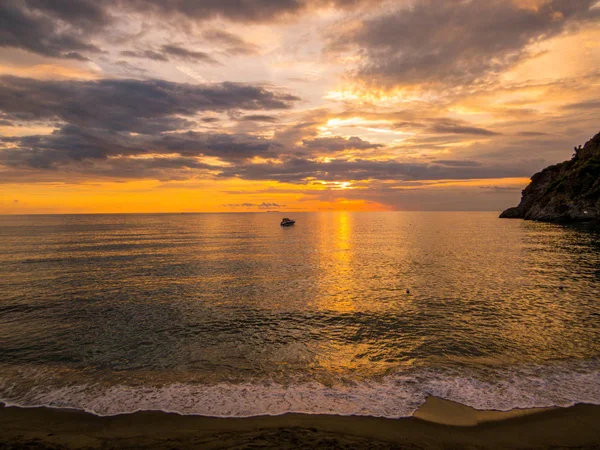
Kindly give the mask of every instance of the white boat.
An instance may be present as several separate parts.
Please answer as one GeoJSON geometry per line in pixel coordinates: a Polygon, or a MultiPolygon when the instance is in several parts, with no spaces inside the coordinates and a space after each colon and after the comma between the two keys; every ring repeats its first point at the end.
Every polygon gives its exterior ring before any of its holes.
{"type": "Polygon", "coordinates": [[[290,226],[295,224],[295,220],[292,220],[288,218],[283,218],[280,225],[283,226],[290,226]]]}

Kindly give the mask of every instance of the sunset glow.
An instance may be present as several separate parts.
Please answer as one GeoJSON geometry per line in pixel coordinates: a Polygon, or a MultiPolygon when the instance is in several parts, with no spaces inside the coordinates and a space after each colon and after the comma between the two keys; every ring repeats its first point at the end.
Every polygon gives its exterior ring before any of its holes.
{"type": "Polygon", "coordinates": [[[597,131],[600,108],[600,9],[595,1],[509,0],[446,2],[440,0],[328,2],[261,2],[241,7],[235,2],[159,2],[151,0],[131,3],[108,0],[81,4],[77,12],[62,5],[21,0],[0,6],[0,13],[21,22],[0,36],[0,213],[177,212],[384,210],[499,210],[516,203],[531,174],[570,157],[573,149],[597,131]]]}

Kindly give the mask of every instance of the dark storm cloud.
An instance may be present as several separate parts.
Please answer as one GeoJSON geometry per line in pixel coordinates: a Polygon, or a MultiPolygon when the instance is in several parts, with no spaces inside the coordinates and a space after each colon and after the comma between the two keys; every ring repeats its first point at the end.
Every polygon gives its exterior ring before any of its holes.
{"type": "Polygon", "coordinates": [[[99,176],[126,179],[136,179],[151,178],[165,181],[170,180],[185,180],[199,175],[199,172],[203,174],[207,173],[214,168],[207,164],[200,162],[193,158],[181,157],[157,158],[138,159],[126,158],[116,158],[107,160],[100,163],[91,164],[85,167],[85,173],[99,176]]]}
{"type": "Polygon", "coordinates": [[[52,81],[0,76],[0,112],[4,112],[7,117],[17,120],[59,120],[84,127],[151,134],[189,127],[194,123],[177,116],[190,116],[206,111],[286,109],[298,98],[288,94],[274,92],[262,87],[228,82],[215,84],[194,85],[155,80],[107,79],[96,81],[52,81]]]}
{"type": "Polygon", "coordinates": [[[59,174],[67,170],[71,173],[89,173],[132,178],[157,177],[162,179],[167,176],[161,170],[169,170],[169,177],[188,178],[194,174],[188,170],[199,169],[208,170],[222,178],[236,177],[249,180],[270,180],[304,184],[316,179],[327,181],[370,180],[424,180],[490,178],[525,176],[531,173],[531,168],[522,164],[484,166],[472,161],[441,160],[430,164],[424,163],[402,162],[394,160],[334,160],[327,163],[305,158],[294,157],[271,163],[250,163],[253,157],[276,158],[289,153],[277,142],[251,135],[195,132],[171,133],[156,136],[148,135],[132,135],[122,132],[85,128],[74,125],[68,125],[48,135],[0,138],[0,142],[5,148],[0,151],[0,165],[17,169],[52,170],[59,174]],[[229,166],[211,165],[196,159],[201,156],[215,157],[227,162],[229,166]],[[115,171],[113,175],[109,174],[109,168],[115,171]]]}
{"type": "Polygon", "coordinates": [[[352,149],[357,150],[373,149],[383,147],[383,145],[369,142],[355,136],[347,138],[339,136],[333,137],[326,137],[303,140],[303,144],[306,148],[319,151],[330,152],[335,152],[352,149]]]}
{"type": "Polygon", "coordinates": [[[138,12],[151,13],[162,16],[177,16],[182,19],[205,20],[217,17],[221,17],[236,21],[247,22],[259,22],[272,19],[283,14],[296,12],[304,6],[304,2],[299,0],[253,0],[241,2],[237,0],[204,0],[200,1],[194,0],[116,0],[105,3],[113,3],[124,9],[138,12]]]}
{"type": "Polygon", "coordinates": [[[382,14],[365,20],[361,27],[353,27],[351,31],[334,37],[331,46],[332,50],[358,49],[363,58],[363,63],[358,72],[359,76],[392,85],[409,84],[429,84],[461,85],[484,80],[486,76],[500,71],[520,60],[526,53],[526,46],[536,41],[554,36],[562,32],[567,26],[598,18],[598,11],[591,8],[597,0],[551,0],[540,5],[537,9],[520,7],[518,2],[510,0],[470,0],[458,1],[436,0],[418,0],[409,8],[398,8],[394,11],[385,10],[382,14]]]}
{"type": "MultiPolygon", "coordinates": [[[[101,50],[89,41],[83,26],[90,20],[94,23],[102,23],[105,19],[103,14],[94,15],[91,10],[82,6],[81,10],[89,11],[79,18],[75,15],[69,16],[61,6],[62,2],[53,2],[46,1],[28,2],[16,0],[0,1],[0,47],[14,47],[51,57],[77,59],[84,60],[82,53],[96,53],[101,50]]],[[[72,2],[64,2],[64,6],[72,2]]]]}
{"type": "MultiPolygon", "coordinates": [[[[38,135],[0,138],[4,148],[0,152],[0,164],[14,168],[52,170],[64,167],[76,172],[85,165],[85,173],[95,173],[101,165],[104,176],[109,167],[114,167],[116,176],[131,175],[134,168],[142,170],[136,177],[157,175],[160,164],[169,164],[170,177],[180,162],[182,169],[193,169],[189,162],[200,156],[210,156],[238,163],[256,156],[277,157],[282,147],[274,141],[252,135],[182,131],[197,125],[187,117],[204,112],[213,112],[288,108],[297,97],[271,91],[263,87],[231,83],[193,85],[154,80],[109,79],[97,81],[48,81],[9,77],[0,77],[0,116],[4,121],[37,122],[63,122],[61,128],[48,135],[38,135]],[[126,160],[132,156],[145,156],[142,162],[126,160]],[[163,155],[152,165],[153,155],[163,155]]],[[[197,166],[204,169],[210,166],[205,164],[197,166]]]]}
{"type": "Polygon", "coordinates": [[[72,125],[68,125],[48,135],[36,135],[20,137],[0,137],[0,142],[13,145],[14,147],[0,151],[0,164],[11,167],[23,167],[39,169],[52,169],[65,164],[79,161],[104,159],[111,155],[133,155],[142,153],[143,149],[137,148],[132,138],[119,133],[86,129],[72,125]]]}
{"type": "Polygon", "coordinates": [[[111,18],[103,5],[103,1],[93,0],[26,0],[23,2],[13,2],[13,4],[24,4],[32,10],[38,10],[38,12],[43,12],[72,25],[87,29],[93,29],[106,24],[110,22],[111,18]]]}
{"type": "Polygon", "coordinates": [[[131,10],[144,13],[152,13],[165,17],[174,16],[178,18],[202,21],[218,17],[241,22],[264,22],[273,20],[284,15],[296,14],[311,7],[326,7],[333,6],[341,8],[350,8],[358,6],[362,3],[379,3],[379,0],[366,1],[360,0],[228,0],[104,0],[126,10],[131,10]]]}
{"type": "Polygon", "coordinates": [[[65,171],[68,171],[70,181],[79,182],[85,182],[94,179],[115,179],[119,180],[138,179],[154,179],[164,181],[181,181],[193,178],[204,178],[210,175],[214,168],[193,158],[175,157],[121,158],[117,157],[105,160],[83,160],[68,166],[61,166],[59,171],[52,167],[42,171],[38,168],[21,166],[17,167],[12,167],[10,171],[0,171],[0,183],[23,182],[35,183],[42,182],[65,181],[65,171]]]}
{"type": "Polygon", "coordinates": [[[185,133],[170,133],[152,141],[149,145],[154,149],[166,153],[176,153],[186,156],[213,156],[228,161],[237,161],[258,156],[268,157],[266,156],[276,157],[282,148],[279,144],[270,140],[253,135],[214,133],[199,133],[190,131],[185,133]]]}
{"type": "MultiPolygon", "coordinates": [[[[144,16],[153,15],[165,20],[189,21],[202,22],[218,17],[239,22],[268,22],[286,14],[290,16],[312,6],[328,6],[333,5],[344,8],[358,5],[365,0],[310,0],[251,0],[247,1],[233,0],[33,0],[3,0],[0,4],[0,47],[12,47],[19,48],[45,56],[86,60],[89,53],[96,53],[101,50],[92,42],[93,36],[101,36],[116,19],[128,20],[127,13],[134,13],[144,16]]],[[[232,54],[249,54],[256,50],[251,44],[247,44],[241,39],[223,32],[211,35],[216,39],[229,42],[229,47],[225,50],[232,54]]],[[[200,53],[179,48],[169,49],[180,58],[209,61],[207,54],[203,57],[200,53]]]]}
{"type": "Polygon", "coordinates": [[[305,183],[312,178],[325,181],[335,181],[396,180],[430,180],[453,179],[493,178],[526,176],[530,173],[528,167],[516,167],[512,165],[504,167],[446,167],[438,165],[399,162],[394,160],[356,160],[352,161],[344,160],[335,160],[328,163],[299,158],[293,158],[281,163],[247,164],[223,168],[220,177],[237,177],[250,180],[271,180],[294,183],[305,183]]]}
{"type": "Polygon", "coordinates": [[[0,142],[10,147],[0,151],[0,164],[12,167],[43,169],[50,169],[76,162],[104,160],[110,157],[122,156],[159,155],[178,155],[184,158],[194,158],[200,156],[213,156],[222,160],[240,163],[256,156],[276,156],[281,147],[275,142],[251,135],[215,133],[200,133],[194,132],[174,133],[158,136],[137,135],[105,130],[83,128],[75,125],[68,125],[48,135],[38,135],[18,137],[0,137],[0,142]]]}

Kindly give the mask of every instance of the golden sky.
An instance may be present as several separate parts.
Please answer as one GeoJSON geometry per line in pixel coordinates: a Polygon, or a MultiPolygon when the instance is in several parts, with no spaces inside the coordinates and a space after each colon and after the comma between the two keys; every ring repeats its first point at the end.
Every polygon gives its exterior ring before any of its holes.
{"type": "Polygon", "coordinates": [[[0,213],[92,213],[103,212],[268,211],[500,210],[516,203],[531,174],[570,157],[574,146],[582,144],[600,130],[600,3],[595,0],[257,0],[133,0],[11,0],[0,4],[0,82],[0,213]]]}

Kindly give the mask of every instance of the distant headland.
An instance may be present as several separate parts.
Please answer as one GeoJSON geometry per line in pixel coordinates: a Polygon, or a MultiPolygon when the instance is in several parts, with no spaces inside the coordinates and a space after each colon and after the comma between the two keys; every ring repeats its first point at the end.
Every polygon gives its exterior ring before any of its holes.
{"type": "Polygon", "coordinates": [[[518,206],[505,210],[499,218],[517,218],[553,222],[600,222],[600,132],[582,147],[576,147],[572,159],[546,168],[532,177],[531,182],[523,191],[521,201],[518,206]]]}

